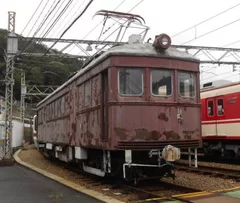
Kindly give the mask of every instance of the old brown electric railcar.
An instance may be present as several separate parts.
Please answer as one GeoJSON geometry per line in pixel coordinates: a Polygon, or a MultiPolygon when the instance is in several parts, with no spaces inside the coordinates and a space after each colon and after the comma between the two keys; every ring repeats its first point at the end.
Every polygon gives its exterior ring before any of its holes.
{"type": "Polygon", "coordinates": [[[39,103],[37,107],[38,133],[38,141],[40,149],[55,157],[67,162],[76,161],[87,172],[100,176],[113,175],[120,175],[127,179],[138,179],[155,176],[162,176],[171,169],[172,163],[180,159],[180,148],[198,148],[201,144],[200,98],[199,83],[199,61],[189,54],[170,47],[171,40],[166,34],[158,35],[153,44],[148,43],[138,44],[128,44],[116,46],[108,50],[93,60],[49,96],[39,103]]]}

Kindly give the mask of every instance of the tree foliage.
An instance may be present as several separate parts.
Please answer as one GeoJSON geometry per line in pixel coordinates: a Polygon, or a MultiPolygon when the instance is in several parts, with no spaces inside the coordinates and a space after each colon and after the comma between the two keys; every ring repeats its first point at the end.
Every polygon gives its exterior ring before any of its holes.
{"type": "MultiPolygon", "coordinates": [[[[26,85],[47,85],[58,86],[64,83],[68,79],[70,75],[79,70],[82,65],[82,62],[75,59],[52,58],[48,57],[43,58],[39,59],[39,57],[29,56],[20,56],[15,62],[15,70],[14,77],[15,81],[14,90],[14,99],[20,100],[21,90],[21,71],[19,70],[24,70],[26,74],[26,85]]],[[[4,50],[6,50],[7,42],[7,30],[0,29],[0,80],[4,80],[6,69],[6,64],[4,58],[4,50]]],[[[46,45],[38,44],[32,42],[31,47],[26,52],[33,53],[45,53],[48,48],[46,45]]],[[[28,47],[29,43],[23,40],[19,40],[18,49],[21,50],[28,47]]],[[[0,95],[4,96],[5,92],[4,82],[0,82],[0,95]]],[[[38,102],[43,98],[37,97],[30,99],[34,102],[38,102]]],[[[61,53],[54,49],[55,54],[56,52],[61,53]]]]}

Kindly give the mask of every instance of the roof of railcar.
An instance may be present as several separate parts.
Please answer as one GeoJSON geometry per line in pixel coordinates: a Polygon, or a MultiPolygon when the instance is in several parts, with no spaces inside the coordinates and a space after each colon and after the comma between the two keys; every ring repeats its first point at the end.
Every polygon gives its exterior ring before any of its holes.
{"type": "Polygon", "coordinates": [[[80,70],[71,78],[59,87],[52,93],[49,95],[44,99],[37,104],[37,106],[38,106],[44,102],[53,95],[58,92],[72,82],[81,75],[108,57],[113,55],[118,56],[118,55],[125,56],[130,56],[149,57],[166,58],[170,58],[182,60],[189,61],[199,62],[199,60],[191,54],[184,52],[172,47],[170,47],[166,50],[162,51],[158,51],[154,48],[152,44],[148,43],[143,43],[141,44],[125,44],[113,47],[109,49],[102,54],[98,57],[90,62],[87,66],[80,70]]]}
{"type": "Polygon", "coordinates": [[[227,84],[220,86],[214,87],[214,86],[204,89],[201,90],[201,98],[204,99],[206,98],[219,96],[233,93],[239,92],[240,83],[238,82],[232,82],[231,84],[227,84]]]}

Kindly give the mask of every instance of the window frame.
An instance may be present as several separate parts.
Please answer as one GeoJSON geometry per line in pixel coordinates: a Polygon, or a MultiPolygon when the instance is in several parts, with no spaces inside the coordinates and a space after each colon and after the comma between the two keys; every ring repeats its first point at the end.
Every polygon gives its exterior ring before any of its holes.
{"type": "Polygon", "coordinates": [[[92,107],[92,82],[91,78],[87,80],[84,82],[84,108],[88,108],[92,107]],[[89,88],[90,94],[89,93],[90,97],[89,102],[90,103],[86,104],[87,97],[86,96],[86,91],[87,87],[86,89],[87,84],[89,84],[89,88]]]}
{"type": "Polygon", "coordinates": [[[117,78],[118,82],[118,94],[123,97],[138,97],[143,95],[144,93],[144,71],[142,70],[145,70],[141,67],[135,67],[131,68],[125,67],[118,67],[118,71],[117,69],[118,74],[117,78]],[[120,69],[137,69],[141,70],[141,77],[142,75],[141,79],[142,83],[141,87],[142,91],[141,94],[124,94],[120,93],[120,69]]]}
{"type": "Polygon", "coordinates": [[[207,116],[210,117],[214,117],[215,115],[215,103],[213,99],[209,99],[211,100],[207,100],[207,116]],[[209,115],[208,111],[209,103],[210,102],[212,102],[213,115],[209,115]]]}
{"type": "Polygon", "coordinates": [[[60,115],[65,115],[65,95],[63,95],[60,100],[60,115]]]}
{"type": "Polygon", "coordinates": [[[163,69],[155,68],[151,68],[150,71],[150,91],[152,96],[157,97],[169,97],[173,96],[174,89],[173,87],[174,83],[173,85],[174,70],[172,69],[167,69],[161,68],[163,69]],[[152,72],[153,70],[168,71],[171,73],[171,94],[169,95],[164,95],[166,96],[161,95],[157,95],[153,94],[152,89],[152,72]]]}
{"type": "Polygon", "coordinates": [[[225,115],[225,111],[223,111],[223,114],[221,115],[219,114],[218,107],[218,101],[221,100],[222,100],[222,106],[223,108],[222,109],[224,110],[224,105],[225,107],[224,103],[224,99],[222,98],[217,98],[216,101],[217,115],[218,116],[224,116],[225,115]]]}
{"type": "Polygon", "coordinates": [[[182,71],[176,71],[178,72],[177,77],[178,75],[177,79],[178,83],[178,95],[183,98],[192,98],[192,99],[197,97],[197,93],[196,95],[197,91],[196,89],[197,87],[197,76],[196,72],[188,71],[184,71],[180,70],[182,71]],[[194,88],[195,86],[194,91],[194,96],[185,96],[181,95],[180,88],[180,80],[179,82],[180,76],[179,78],[180,73],[189,73],[193,74],[195,79],[194,80],[195,84],[194,82],[194,88]]]}

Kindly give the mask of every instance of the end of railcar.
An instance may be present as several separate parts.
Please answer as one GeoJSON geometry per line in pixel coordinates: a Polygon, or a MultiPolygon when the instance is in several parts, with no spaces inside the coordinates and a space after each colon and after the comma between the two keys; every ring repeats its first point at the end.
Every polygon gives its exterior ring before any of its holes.
{"type": "Polygon", "coordinates": [[[185,52],[169,48],[171,44],[171,38],[165,34],[156,35],[154,44],[130,44],[114,47],[89,63],[85,68],[77,73],[60,88],[40,103],[38,107],[39,115],[38,124],[40,149],[49,155],[67,162],[77,162],[84,171],[102,177],[107,176],[122,177],[126,180],[137,182],[142,179],[156,179],[168,175],[173,177],[172,170],[176,161],[180,159],[182,149],[196,148],[200,146],[201,123],[200,118],[200,93],[198,84],[199,80],[199,61],[185,52]],[[192,115],[196,115],[196,119],[192,120],[192,115]]]}

